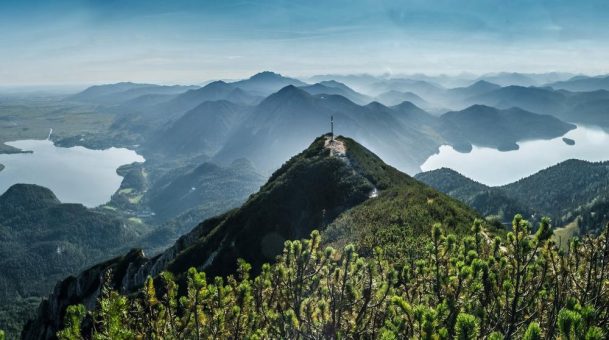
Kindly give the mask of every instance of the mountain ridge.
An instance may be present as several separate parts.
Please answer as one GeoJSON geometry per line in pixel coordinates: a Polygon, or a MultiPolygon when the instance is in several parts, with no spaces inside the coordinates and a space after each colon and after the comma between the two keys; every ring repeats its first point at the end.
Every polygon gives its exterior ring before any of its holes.
{"type": "MultiPolygon", "coordinates": [[[[426,186],[382,162],[378,157],[351,139],[338,136],[334,142],[328,135],[318,138],[306,149],[291,159],[272,175],[266,184],[241,207],[204,221],[162,254],[149,259],[136,249],[127,255],[94,267],[76,277],[59,282],[49,300],[41,305],[38,318],[27,325],[23,333],[25,339],[46,337],[62,326],[61,316],[68,305],[78,301],[94,301],[100,285],[99,277],[107,268],[123,268],[114,270],[113,286],[123,292],[129,292],[141,286],[148,275],[156,276],[163,270],[172,271],[178,280],[183,280],[185,272],[193,266],[206,270],[211,275],[230,274],[237,258],[242,257],[251,263],[257,271],[262,263],[270,261],[282,250],[284,240],[293,239],[306,235],[314,228],[331,227],[331,234],[327,237],[334,242],[343,242],[351,237],[361,243],[363,250],[370,246],[365,243],[369,232],[382,233],[380,227],[366,228],[371,219],[362,219],[359,224],[346,226],[343,222],[350,219],[350,213],[361,214],[372,209],[368,202],[398,209],[404,216],[417,215],[410,223],[398,222],[392,225],[412,235],[426,235],[432,224],[439,221],[455,231],[465,232],[477,214],[462,204],[426,186]],[[429,207],[429,212],[420,215],[420,207],[429,207]],[[418,229],[408,230],[413,223],[421,223],[418,229]]],[[[384,224],[386,218],[378,221],[384,224]]]]}

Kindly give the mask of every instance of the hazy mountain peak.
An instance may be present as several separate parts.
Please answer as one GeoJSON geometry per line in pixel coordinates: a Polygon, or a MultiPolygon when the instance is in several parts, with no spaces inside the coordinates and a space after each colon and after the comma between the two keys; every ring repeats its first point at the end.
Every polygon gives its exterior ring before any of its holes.
{"type": "Polygon", "coordinates": [[[325,80],[327,81],[322,81],[317,84],[323,85],[329,87],[339,88],[343,89],[347,89],[352,90],[346,84],[333,80],[325,80]]]}
{"type": "Polygon", "coordinates": [[[293,85],[287,85],[274,94],[274,95],[281,96],[291,95],[310,96],[307,92],[293,85]]]}
{"type": "Polygon", "coordinates": [[[288,85],[264,99],[257,108],[257,110],[267,110],[274,111],[275,108],[286,105],[291,108],[290,112],[300,111],[308,108],[313,96],[307,92],[292,85],[288,85]]]}
{"type": "Polygon", "coordinates": [[[489,112],[496,112],[499,110],[495,108],[487,105],[479,104],[475,104],[473,105],[472,105],[463,110],[462,112],[478,112],[482,113],[489,112]]]}
{"type": "Polygon", "coordinates": [[[222,80],[219,80],[211,82],[201,88],[209,88],[207,89],[214,88],[218,88],[233,87],[230,84],[222,80]]]}
{"type": "Polygon", "coordinates": [[[285,78],[285,77],[278,73],[277,73],[270,71],[263,71],[254,75],[249,78],[251,80],[261,80],[280,79],[285,78]]]}
{"type": "Polygon", "coordinates": [[[311,85],[301,86],[300,88],[312,95],[330,95],[328,96],[336,95],[344,97],[351,101],[360,105],[362,105],[370,102],[372,99],[367,96],[357,92],[352,89],[344,84],[331,80],[329,81],[324,81],[311,85]]]}
{"type": "Polygon", "coordinates": [[[280,74],[268,71],[263,71],[247,79],[231,83],[233,85],[253,94],[263,96],[267,96],[288,85],[303,86],[307,84],[295,78],[284,77],[280,74]]]}
{"type": "Polygon", "coordinates": [[[377,101],[374,101],[366,105],[365,106],[365,107],[373,110],[384,110],[389,108],[377,101]]]}
{"type": "Polygon", "coordinates": [[[413,103],[409,101],[404,101],[394,106],[391,108],[398,110],[412,110],[425,111],[413,103]]]}
{"type": "Polygon", "coordinates": [[[493,88],[500,88],[501,86],[491,82],[484,80],[479,80],[477,81],[468,87],[473,89],[476,88],[480,89],[493,88]]]}

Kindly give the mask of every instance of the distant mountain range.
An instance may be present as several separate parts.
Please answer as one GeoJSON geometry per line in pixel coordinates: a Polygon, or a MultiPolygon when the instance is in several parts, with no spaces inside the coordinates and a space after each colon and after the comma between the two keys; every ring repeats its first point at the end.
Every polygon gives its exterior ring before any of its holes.
{"type": "Polygon", "coordinates": [[[550,88],[507,86],[468,99],[467,102],[472,103],[477,103],[492,106],[499,108],[509,108],[516,107],[533,112],[552,115],[564,120],[571,122],[598,125],[604,127],[609,127],[609,91],[605,90],[598,90],[591,92],[570,92],[562,90],[557,91],[550,88]]]}
{"type": "Polygon", "coordinates": [[[455,141],[456,146],[464,151],[469,151],[473,145],[483,145],[492,147],[502,151],[515,150],[519,148],[515,141],[537,139],[550,139],[564,134],[577,127],[572,124],[566,123],[552,116],[535,114],[518,108],[513,108],[502,110],[482,105],[475,105],[461,111],[449,112],[440,117],[448,141],[455,141]],[[458,143],[469,143],[464,145],[458,143]]]}
{"type": "Polygon", "coordinates": [[[160,150],[182,154],[200,154],[213,155],[219,151],[239,124],[251,114],[253,108],[225,100],[205,101],[186,113],[181,117],[162,129],[157,133],[149,147],[155,150],[160,150]]]}
{"type": "Polygon", "coordinates": [[[419,130],[421,123],[414,121],[412,126],[404,123],[410,120],[406,114],[397,112],[378,103],[372,103],[365,106],[360,106],[339,95],[321,95],[313,96],[296,87],[289,86],[270,96],[260,103],[227,140],[222,149],[213,158],[222,162],[237,158],[248,158],[260,169],[267,173],[276,168],[298,150],[302,149],[320,132],[329,131],[330,116],[334,116],[337,132],[348,133],[366,142],[368,146],[395,164],[410,171],[416,171],[417,165],[426,154],[432,152],[439,141],[434,141],[433,137],[419,130]],[[404,147],[416,149],[418,153],[402,153],[404,147]]]}
{"type": "MultiPolygon", "coordinates": [[[[449,144],[462,151],[467,151],[474,145],[493,147],[503,150],[514,150],[520,140],[558,137],[574,127],[556,120],[609,127],[609,91],[573,92],[546,87],[502,86],[493,81],[503,84],[511,79],[513,83],[525,84],[524,79],[530,79],[529,83],[540,84],[569,78],[564,74],[495,74],[481,77],[467,86],[446,88],[427,77],[416,79],[388,78],[368,76],[345,76],[336,78],[348,83],[366,84],[367,93],[356,91],[345,84],[326,76],[312,78],[317,83],[311,84],[267,71],[243,80],[231,82],[217,81],[195,89],[180,88],[182,92],[177,94],[149,93],[125,101],[121,100],[133,91],[150,91],[151,85],[125,83],[91,88],[72,97],[87,99],[98,95],[105,101],[113,95],[117,96],[117,105],[108,109],[116,113],[113,129],[125,135],[138,135],[144,152],[188,157],[202,155],[220,162],[228,162],[240,158],[248,158],[264,173],[268,174],[320,132],[327,131],[330,116],[335,116],[337,131],[354,136],[389,162],[410,173],[419,172],[419,166],[443,144],[449,144]],[[416,119],[396,108],[406,101],[416,105],[409,110],[418,112],[416,119]]],[[[577,77],[566,81],[597,81],[602,78],[577,77]]]]}
{"type": "Polygon", "coordinates": [[[559,89],[577,92],[589,92],[599,90],[609,90],[609,76],[608,75],[604,76],[590,77],[584,76],[580,76],[574,77],[568,80],[554,82],[546,85],[555,89],[559,89]]]}
{"type": "Polygon", "coordinates": [[[164,86],[152,84],[140,84],[128,82],[114,84],[93,86],[88,88],[82,92],[68,97],[67,100],[95,103],[97,104],[116,105],[129,101],[135,100],[143,96],[168,96],[180,94],[189,90],[198,88],[198,86],[164,86]]]}
{"type": "MultiPolygon", "coordinates": [[[[461,150],[469,150],[472,144],[501,148],[507,150],[515,148],[516,142],[528,138],[554,138],[562,135],[574,127],[549,116],[543,116],[520,110],[500,110],[475,106],[459,113],[454,112],[438,117],[429,114],[412,103],[406,102],[389,108],[375,101],[362,107],[340,95],[322,94],[310,95],[311,87],[300,88],[290,85],[271,95],[255,106],[249,106],[227,101],[209,101],[163,124],[148,139],[144,147],[150,152],[184,155],[204,154],[219,162],[228,162],[240,158],[247,158],[264,173],[270,173],[297,151],[305,146],[318,132],[328,131],[331,115],[335,119],[337,131],[355,136],[373,150],[393,164],[410,173],[419,172],[419,166],[443,144],[450,144],[461,150]],[[499,122],[493,129],[485,129],[484,124],[499,122]],[[481,119],[479,123],[474,124],[478,115],[481,119]]],[[[314,87],[320,89],[322,85],[314,87]]]]}

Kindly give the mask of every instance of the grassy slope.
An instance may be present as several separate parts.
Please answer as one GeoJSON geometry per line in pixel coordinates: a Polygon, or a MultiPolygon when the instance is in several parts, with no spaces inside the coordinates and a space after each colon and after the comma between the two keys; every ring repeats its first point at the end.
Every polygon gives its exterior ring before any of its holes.
{"type": "Polygon", "coordinates": [[[472,222],[478,215],[471,209],[462,203],[408,176],[385,164],[376,156],[352,140],[345,138],[349,157],[357,170],[367,175],[380,191],[379,197],[369,199],[365,202],[341,214],[328,228],[323,234],[327,242],[337,244],[356,242],[362,254],[368,254],[376,246],[382,245],[388,255],[397,257],[406,252],[416,254],[416,246],[424,243],[433,223],[441,223],[445,228],[459,234],[467,232],[472,222]]]}

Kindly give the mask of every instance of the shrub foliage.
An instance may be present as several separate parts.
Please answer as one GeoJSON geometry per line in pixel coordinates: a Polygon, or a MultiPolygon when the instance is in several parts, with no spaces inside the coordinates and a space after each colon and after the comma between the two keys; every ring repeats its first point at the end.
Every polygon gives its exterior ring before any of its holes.
{"type": "Polygon", "coordinates": [[[550,221],[544,218],[536,229],[518,215],[514,218],[512,229],[504,238],[490,236],[480,221],[475,221],[469,236],[459,238],[445,233],[439,225],[433,226],[430,243],[415,256],[409,255],[400,262],[388,261],[380,246],[368,258],[360,257],[353,245],[347,245],[341,252],[329,247],[322,250],[319,232],[313,232],[308,240],[286,242],[284,252],[273,265],[265,264],[257,277],[251,277],[249,263],[240,260],[235,276],[211,278],[191,267],[187,275],[187,287],[178,287],[170,273],[164,273],[154,280],[150,278],[140,292],[133,296],[125,296],[108,288],[102,291],[96,310],[87,313],[83,306],[72,306],[67,311],[64,329],[57,334],[60,339],[78,339],[91,337],[95,339],[214,339],[223,338],[274,339],[367,338],[396,339],[414,338],[429,339],[553,339],[604,339],[609,320],[609,228],[599,235],[573,239],[567,251],[560,250],[552,240],[550,221]]]}

